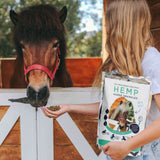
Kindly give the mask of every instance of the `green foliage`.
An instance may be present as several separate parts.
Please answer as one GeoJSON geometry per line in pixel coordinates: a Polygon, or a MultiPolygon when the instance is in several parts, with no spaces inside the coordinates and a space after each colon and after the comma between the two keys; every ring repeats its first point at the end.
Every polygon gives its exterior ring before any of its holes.
{"type": "MultiPolygon", "coordinates": [[[[7,0],[3,1],[0,1],[0,57],[12,57],[16,55],[14,47],[12,43],[11,29],[13,24],[11,22],[9,17],[9,13],[10,9],[14,9],[18,13],[22,8],[38,4],[51,4],[55,5],[58,9],[60,9],[64,6],[66,6],[68,10],[67,18],[65,22],[65,28],[66,28],[68,55],[72,57],[100,56],[101,46],[101,33],[100,31],[96,33],[91,37],[87,37],[87,33],[83,32],[78,34],[77,31],[80,30],[80,25],[82,16],[83,16],[90,13],[87,11],[83,12],[79,10],[81,1],[79,0],[26,0],[7,0]]],[[[95,5],[96,0],[91,0],[86,2],[89,3],[93,5],[95,5]]],[[[97,21],[97,17],[95,13],[90,15],[92,16],[90,17],[94,17],[95,21],[97,21]]]]}
{"type": "Polygon", "coordinates": [[[10,22],[8,10],[14,6],[15,6],[15,1],[13,0],[7,0],[5,1],[0,1],[0,6],[4,6],[2,7],[0,7],[0,57],[8,57],[8,55],[10,55],[12,56],[14,53],[15,55],[13,47],[11,40],[11,22],[10,22]]]}
{"type": "Polygon", "coordinates": [[[86,43],[87,49],[86,53],[88,57],[92,57],[101,56],[102,41],[102,32],[100,31],[95,34],[90,38],[86,39],[86,43]]]}
{"type": "Polygon", "coordinates": [[[100,31],[98,32],[91,32],[90,34],[86,32],[83,32],[75,35],[74,40],[74,41],[70,40],[69,39],[67,43],[68,49],[68,56],[71,57],[99,57],[101,56],[102,40],[102,32],[100,31]]]}

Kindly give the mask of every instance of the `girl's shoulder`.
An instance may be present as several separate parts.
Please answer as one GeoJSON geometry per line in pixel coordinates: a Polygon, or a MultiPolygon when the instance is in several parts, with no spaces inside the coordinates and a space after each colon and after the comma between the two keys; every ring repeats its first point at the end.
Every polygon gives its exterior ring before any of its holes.
{"type": "Polygon", "coordinates": [[[159,67],[160,61],[160,53],[157,49],[153,47],[148,47],[146,51],[142,61],[142,64],[141,64],[143,76],[147,78],[152,82],[153,80],[153,78],[155,78],[159,80],[160,78],[160,71],[159,67]]]}
{"type": "Polygon", "coordinates": [[[152,47],[148,47],[146,51],[142,61],[142,65],[150,65],[153,66],[151,65],[155,66],[160,63],[160,53],[156,48],[152,47]]]}
{"type": "Polygon", "coordinates": [[[145,60],[146,58],[152,60],[156,60],[158,58],[159,60],[160,56],[160,52],[154,47],[148,47],[145,53],[144,58],[145,60]]]}
{"type": "Polygon", "coordinates": [[[160,71],[159,67],[160,61],[160,53],[157,49],[153,47],[149,47],[146,52],[142,61],[142,73],[144,77],[151,81],[151,90],[153,95],[156,94],[160,93],[160,71]]]}

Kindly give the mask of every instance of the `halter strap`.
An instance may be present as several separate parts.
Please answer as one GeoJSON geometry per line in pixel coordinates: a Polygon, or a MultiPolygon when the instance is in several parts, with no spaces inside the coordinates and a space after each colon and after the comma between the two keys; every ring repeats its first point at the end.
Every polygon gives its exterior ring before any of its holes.
{"type": "Polygon", "coordinates": [[[124,120],[122,121],[126,122],[126,119],[121,117],[122,118],[118,118],[118,120],[124,120]]]}
{"type": "Polygon", "coordinates": [[[27,74],[32,70],[41,70],[45,72],[49,77],[52,81],[53,80],[55,76],[55,74],[57,70],[60,63],[59,54],[60,56],[60,50],[58,46],[57,48],[58,52],[58,56],[56,60],[55,68],[54,69],[52,73],[47,67],[46,67],[39,64],[35,64],[31,65],[26,68],[25,64],[24,66],[24,70],[25,80],[28,84],[28,81],[26,77],[27,74]]]}

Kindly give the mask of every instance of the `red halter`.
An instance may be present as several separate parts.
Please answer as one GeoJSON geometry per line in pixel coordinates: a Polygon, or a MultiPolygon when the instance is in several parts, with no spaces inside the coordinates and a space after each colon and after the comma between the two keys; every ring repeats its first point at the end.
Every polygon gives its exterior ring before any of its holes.
{"type": "Polygon", "coordinates": [[[126,123],[126,119],[121,117],[122,118],[118,118],[118,120],[123,120],[124,122],[125,123],[126,123]]]}
{"type": "Polygon", "coordinates": [[[59,54],[60,56],[60,50],[58,46],[57,48],[58,52],[58,56],[56,60],[56,61],[55,67],[52,73],[47,67],[46,67],[39,64],[34,64],[30,66],[29,66],[26,68],[25,64],[24,66],[24,70],[25,80],[28,84],[28,81],[26,77],[27,74],[32,70],[41,70],[45,72],[49,77],[52,81],[53,80],[55,76],[55,74],[57,70],[60,63],[59,54]]]}

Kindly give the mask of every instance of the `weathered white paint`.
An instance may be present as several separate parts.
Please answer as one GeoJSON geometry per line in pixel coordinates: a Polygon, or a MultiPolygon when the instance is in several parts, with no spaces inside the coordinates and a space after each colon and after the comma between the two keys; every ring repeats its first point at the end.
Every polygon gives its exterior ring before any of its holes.
{"type": "MultiPolygon", "coordinates": [[[[25,89],[16,90],[10,89],[0,89],[0,105],[2,106],[7,105],[5,106],[10,106],[3,118],[0,122],[0,146],[5,139],[19,117],[20,117],[21,137],[21,154],[22,160],[43,160],[45,159],[50,160],[54,160],[53,147],[53,119],[45,117],[40,108],[37,112],[36,110],[28,104],[12,103],[7,100],[13,98],[19,98],[25,96],[25,89]]],[[[56,119],[65,132],[84,160],[101,160],[105,159],[105,156],[102,152],[98,157],[76,125],[69,115],[67,113],[56,119]]],[[[68,103],[66,104],[72,104],[91,103],[99,101],[99,94],[92,92],[92,88],[52,88],[50,98],[47,105],[49,106],[52,105],[68,103]]]]}
{"type": "Polygon", "coordinates": [[[37,142],[38,152],[38,160],[51,160],[55,159],[53,157],[54,154],[53,149],[53,119],[51,118],[49,118],[45,116],[44,115],[41,110],[38,110],[37,115],[37,138],[38,144],[37,142]],[[47,153],[44,153],[45,152],[47,153]]]}
{"type": "Polygon", "coordinates": [[[37,150],[37,142],[36,125],[37,121],[36,120],[36,113],[34,108],[29,105],[22,105],[18,107],[22,109],[20,109],[20,120],[21,138],[21,156],[22,160],[38,160],[37,155],[38,157],[37,150]]]}

